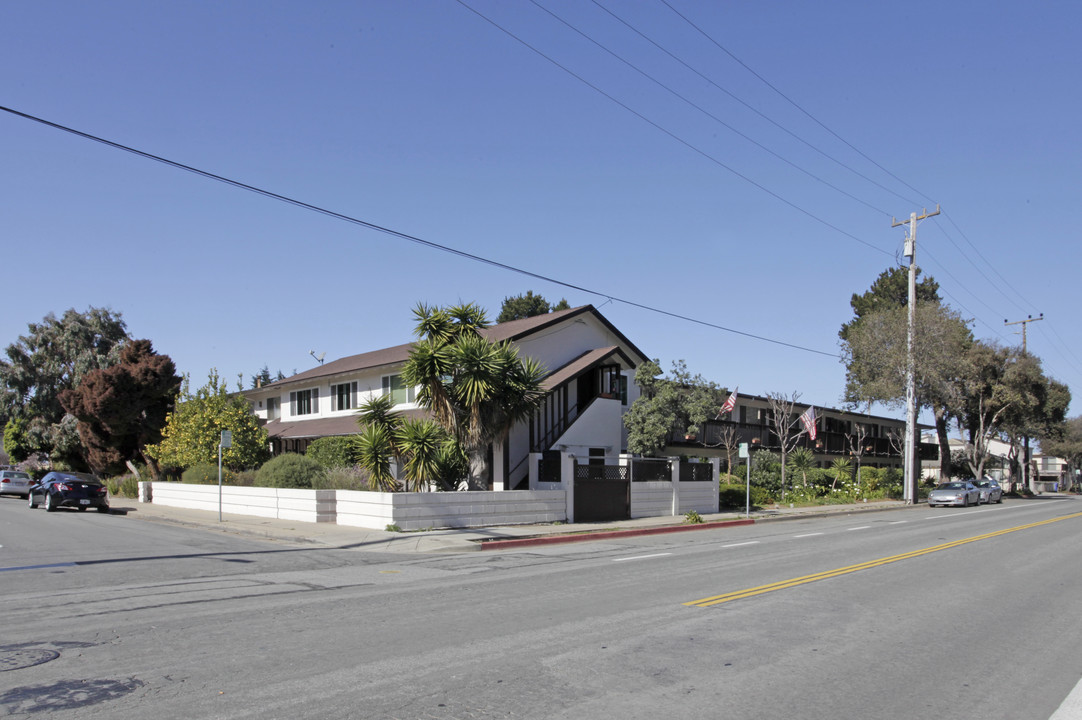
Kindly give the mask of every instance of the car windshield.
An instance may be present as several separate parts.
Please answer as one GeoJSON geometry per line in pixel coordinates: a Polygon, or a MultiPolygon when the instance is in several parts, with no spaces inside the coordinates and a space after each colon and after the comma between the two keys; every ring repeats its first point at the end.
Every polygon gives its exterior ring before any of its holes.
{"type": "Polygon", "coordinates": [[[959,482],[952,482],[941,484],[938,489],[965,489],[965,483],[959,482]]]}
{"type": "Polygon", "coordinates": [[[989,481],[980,481],[975,483],[978,487],[991,487],[993,484],[989,481]]]}
{"type": "Polygon", "coordinates": [[[29,474],[22,472],[7,472],[3,474],[10,478],[24,480],[29,480],[30,478],[29,474]]]}

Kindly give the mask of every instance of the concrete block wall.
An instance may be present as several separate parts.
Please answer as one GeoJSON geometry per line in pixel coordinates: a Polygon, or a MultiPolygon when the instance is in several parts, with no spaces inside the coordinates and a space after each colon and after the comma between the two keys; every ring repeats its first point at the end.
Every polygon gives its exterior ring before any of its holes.
{"type": "Polygon", "coordinates": [[[647,482],[631,482],[631,518],[672,516],[673,503],[673,483],[664,481],[651,481],[647,482]]]}
{"type": "Polygon", "coordinates": [[[351,491],[339,491],[337,497],[337,524],[381,530],[392,524],[405,531],[435,528],[457,528],[566,521],[566,504],[564,490],[548,491],[473,491],[446,493],[382,493],[351,491]]]}
{"type": "MultiPolygon", "coordinates": [[[[295,489],[222,486],[221,491],[221,509],[223,513],[312,522],[334,522],[336,513],[335,490],[299,490],[295,489]]],[[[149,495],[156,504],[217,512],[219,508],[219,486],[163,482],[157,482],[152,484],[149,495]]]]}

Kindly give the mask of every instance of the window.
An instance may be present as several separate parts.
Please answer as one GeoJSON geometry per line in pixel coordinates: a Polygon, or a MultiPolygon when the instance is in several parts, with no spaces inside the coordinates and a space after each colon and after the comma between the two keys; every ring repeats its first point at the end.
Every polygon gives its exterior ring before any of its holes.
{"type": "Polygon", "coordinates": [[[346,382],[348,383],[331,384],[331,411],[349,410],[355,406],[354,398],[356,397],[357,389],[357,382],[346,382]]]}
{"type": "Polygon", "coordinates": [[[305,390],[290,392],[290,416],[297,416],[311,414],[315,414],[319,412],[318,405],[319,392],[318,388],[305,390]]]}
{"type": "Polygon", "coordinates": [[[407,387],[399,374],[382,377],[382,394],[391,396],[392,403],[395,405],[406,403],[413,403],[415,400],[415,388],[411,386],[407,387]]]}
{"type": "Polygon", "coordinates": [[[273,420],[280,418],[280,397],[272,397],[267,399],[266,403],[267,411],[267,420],[273,420]]]}
{"type": "Polygon", "coordinates": [[[619,378],[619,395],[621,402],[621,404],[626,406],[628,403],[628,377],[622,374],[619,378]]]}

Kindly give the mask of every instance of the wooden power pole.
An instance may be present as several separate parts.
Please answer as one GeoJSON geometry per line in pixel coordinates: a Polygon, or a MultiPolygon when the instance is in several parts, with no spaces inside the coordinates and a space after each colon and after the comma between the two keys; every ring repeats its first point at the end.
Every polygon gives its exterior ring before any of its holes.
{"type": "Polygon", "coordinates": [[[919,473],[917,462],[916,439],[917,409],[916,405],[914,340],[915,324],[916,286],[915,240],[918,221],[940,214],[940,209],[937,204],[935,212],[929,213],[925,208],[920,216],[913,212],[908,221],[898,221],[892,218],[892,228],[908,224],[908,234],[906,238],[904,255],[910,259],[908,273],[906,383],[906,422],[903,464],[903,496],[906,504],[915,504],[918,498],[917,485],[919,473]]]}

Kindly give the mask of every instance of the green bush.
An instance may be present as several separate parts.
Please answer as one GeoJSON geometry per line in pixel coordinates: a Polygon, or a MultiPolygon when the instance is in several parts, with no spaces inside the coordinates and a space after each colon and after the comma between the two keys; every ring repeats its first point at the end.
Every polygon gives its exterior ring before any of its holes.
{"type": "MultiPolygon", "coordinates": [[[[184,483],[195,484],[217,484],[219,480],[219,469],[217,464],[211,463],[199,463],[184,470],[180,480],[184,483]]],[[[223,484],[233,484],[234,480],[234,473],[227,468],[223,467],[221,471],[223,484]]]]}
{"type": "Polygon", "coordinates": [[[368,472],[357,466],[348,467],[334,467],[327,469],[323,478],[313,484],[313,489],[357,490],[362,491],[371,490],[368,480],[368,472]]]}
{"type": "Polygon", "coordinates": [[[274,458],[263,465],[256,473],[256,485],[263,487],[310,489],[321,483],[326,472],[321,464],[312,458],[302,455],[291,453],[285,453],[274,458]]]}
{"type": "Polygon", "coordinates": [[[348,467],[354,465],[354,437],[340,436],[322,437],[312,442],[308,447],[305,454],[316,461],[326,469],[348,467]]]}
{"type": "Polygon", "coordinates": [[[106,483],[110,496],[115,497],[119,497],[134,498],[138,497],[138,479],[133,475],[128,474],[107,480],[106,483]]]}
{"type": "MultiPolygon", "coordinates": [[[[719,484],[719,507],[727,509],[744,509],[747,504],[747,488],[745,483],[719,484]]],[[[773,503],[773,499],[765,489],[752,485],[750,489],[751,506],[760,507],[773,503]]]]}

